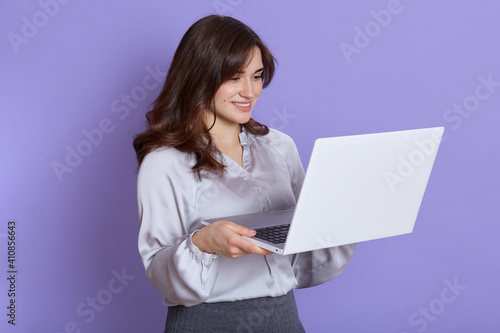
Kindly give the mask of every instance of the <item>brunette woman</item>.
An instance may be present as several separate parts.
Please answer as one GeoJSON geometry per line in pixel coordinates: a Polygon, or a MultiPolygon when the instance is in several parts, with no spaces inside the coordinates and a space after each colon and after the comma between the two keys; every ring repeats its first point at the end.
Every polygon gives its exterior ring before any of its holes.
{"type": "Polygon", "coordinates": [[[147,129],[135,138],[134,145],[140,167],[138,177],[138,200],[140,227],[139,248],[148,279],[162,293],[168,312],[165,332],[304,332],[298,314],[292,289],[314,286],[332,279],[342,271],[353,254],[354,244],[287,256],[272,254],[243,238],[254,235],[254,231],[228,221],[219,221],[205,227],[201,223],[201,219],[294,207],[304,178],[304,173],[296,147],[291,138],[252,119],[251,114],[261,92],[272,81],[276,60],[254,31],[236,19],[212,15],[201,19],[192,25],[182,39],[174,55],[164,86],[151,111],[147,113],[147,129]]]}

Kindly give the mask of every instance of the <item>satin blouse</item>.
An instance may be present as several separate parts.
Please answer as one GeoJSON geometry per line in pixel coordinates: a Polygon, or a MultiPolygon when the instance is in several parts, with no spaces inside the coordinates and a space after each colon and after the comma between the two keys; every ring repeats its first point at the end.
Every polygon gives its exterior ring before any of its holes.
{"type": "Polygon", "coordinates": [[[169,306],[180,305],[190,306],[205,302],[233,301],[268,296],[282,296],[294,288],[311,287],[325,282],[340,274],[353,255],[355,244],[341,246],[286,256],[271,254],[265,256],[250,254],[234,259],[202,252],[191,241],[192,233],[203,227],[201,219],[289,208],[295,206],[305,174],[295,144],[289,136],[273,129],[265,136],[254,135],[243,129],[239,136],[243,151],[243,167],[222,153],[222,158],[227,170],[221,178],[205,171],[201,175],[201,181],[196,178],[191,169],[195,162],[193,154],[184,153],[172,148],[162,148],[147,154],[139,169],[137,187],[139,222],[138,248],[149,280],[164,297],[164,304],[169,306]]]}

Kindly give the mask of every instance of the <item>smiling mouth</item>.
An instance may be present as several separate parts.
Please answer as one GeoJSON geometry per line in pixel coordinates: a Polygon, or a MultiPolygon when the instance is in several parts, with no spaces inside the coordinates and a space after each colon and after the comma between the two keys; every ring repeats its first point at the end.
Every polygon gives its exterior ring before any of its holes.
{"type": "Polygon", "coordinates": [[[233,105],[238,109],[243,112],[247,112],[251,111],[252,107],[252,101],[248,102],[232,102],[233,105]]]}
{"type": "Polygon", "coordinates": [[[251,102],[243,103],[233,102],[233,104],[234,104],[241,107],[249,107],[251,104],[251,102]]]}

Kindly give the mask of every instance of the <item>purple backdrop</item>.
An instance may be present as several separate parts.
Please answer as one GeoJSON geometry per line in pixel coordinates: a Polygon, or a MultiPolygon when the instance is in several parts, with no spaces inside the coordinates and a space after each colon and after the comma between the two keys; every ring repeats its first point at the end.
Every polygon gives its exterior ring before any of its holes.
{"type": "Polygon", "coordinates": [[[498,274],[500,202],[499,182],[500,60],[500,4],[495,1],[445,1],[405,0],[312,2],[227,0],[207,1],[90,1],[42,0],[38,1],[1,1],[0,11],[1,200],[0,204],[1,332],[162,332],[166,311],[160,294],[147,282],[135,243],[138,229],[135,195],[136,165],[131,142],[133,135],[143,128],[145,112],[158,93],[168,65],[181,36],[194,21],[213,12],[233,16],[252,26],[272,49],[280,64],[272,86],[264,91],[254,112],[258,119],[293,136],[306,166],[315,138],[445,125],[447,137],[439,152],[413,234],[359,244],[351,262],[341,276],[321,286],[296,292],[301,319],[308,332],[496,332],[500,331],[498,274]],[[8,221],[16,221],[15,272],[8,274],[8,221]],[[15,301],[15,326],[8,324],[10,309],[11,300],[15,301]],[[7,293],[15,289],[15,298],[7,293]]]}

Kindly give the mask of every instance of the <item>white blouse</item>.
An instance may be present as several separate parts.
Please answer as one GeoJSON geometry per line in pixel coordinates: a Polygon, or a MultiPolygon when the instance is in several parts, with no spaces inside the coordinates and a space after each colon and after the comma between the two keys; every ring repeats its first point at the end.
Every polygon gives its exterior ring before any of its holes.
{"type": "Polygon", "coordinates": [[[164,305],[180,305],[191,306],[204,302],[234,301],[259,297],[284,295],[292,289],[309,287],[323,283],[339,275],[353,255],[355,244],[285,256],[273,254],[263,256],[251,254],[234,259],[202,252],[191,242],[192,233],[203,227],[202,219],[294,207],[304,178],[304,172],[295,144],[289,136],[273,129],[266,136],[255,136],[244,129],[240,134],[240,141],[243,148],[243,168],[228,157],[223,155],[226,171],[222,178],[203,171],[201,181],[197,180],[190,168],[195,164],[195,156],[170,148],[162,148],[148,154],[139,168],[137,190],[140,227],[138,245],[148,280],[164,295],[164,305]]]}

